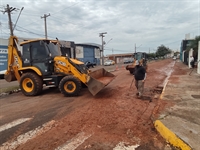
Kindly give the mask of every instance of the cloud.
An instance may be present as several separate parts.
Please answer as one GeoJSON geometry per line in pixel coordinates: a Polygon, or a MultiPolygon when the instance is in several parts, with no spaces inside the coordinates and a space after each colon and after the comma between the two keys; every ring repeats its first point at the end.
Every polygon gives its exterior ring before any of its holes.
{"type": "MultiPolygon", "coordinates": [[[[53,38],[57,37],[60,39],[73,41],[76,43],[85,43],[83,42],[101,44],[101,39],[98,34],[102,32],[107,32],[104,39],[107,43],[112,37],[113,41],[108,42],[106,54],[112,53],[114,48],[117,53],[130,52],[134,51],[134,45],[142,45],[138,50],[149,52],[149,49],[155,49],[162,44],[167,46],[172,49],[176,50],[180,48],[181,40],[185,38],[185,34],[190,33],[192,37],[200,34],[200,0],[170,0],[166,1],[162,0],[104,0],[99,1],[91,0],[60,0],[56,1],[48,0],[19,0],[16,2],[12,0],[1,0],[1,9],[8,4],[12,7],[20,8],[24,7],[18,22],[14,33],[18,36],[23,37],[35,38],[36,37],[44,37],[44,18],[40,17],[50,13],[50,15],[47,19],[48,38],[53,38]]],[[[0,20],[1,24],[1,37],[8,37],[9,35],[7,14],[1,14],[0,20]]],[[[12,13],[12,18],[13,22],[16,22],[20,10],[12,13]]]]}

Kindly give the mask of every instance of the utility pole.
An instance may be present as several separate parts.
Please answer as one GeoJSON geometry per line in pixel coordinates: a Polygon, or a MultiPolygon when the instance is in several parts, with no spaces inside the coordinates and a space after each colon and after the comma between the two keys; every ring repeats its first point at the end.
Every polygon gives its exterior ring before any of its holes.
{"type": "Polygon", "coordinates": [[[140,46],[136,47],[136,43],[135,46],[135,52],[134,56],[136,60],[136,48],[138,48],[139,48],[142,44],[140,46]]]}
{"type": "Polygon", "coordinates": [[[136,43],[135,45],[135,54],[136,52],[136,43]]]}
{"type": "Polygon", "coordinates": [[[101,65],[105,64],[104,63],[104,44],[103,37],[106,37],[103,35],[108,33],[106,32],[102,33],[99,33],[99,37],[102,37],[102,49],[100,53],[100,58],[102,58],[102,64],[101,65]]]}
{"type": "Polygon", "coordinates": [[[44,14],[44,16],[41,16],[41,19],[44,18],[45,31],[45,37],[47,40],[47,30],[46,19],[49,15],[50,17],[50,12],[48,15],[44,14]]]}
{"type": "Polygon", "coordinates": [[[5,14],[7,12],[8,13],[9,25],[10,31],[10,35],[13,36],[14,35],[13,32],[13,28],[11,18],[11,12],[15,10],[16,10],[16,8],[10,7],[9,6],[7,3],[7,7],[3,13],[5,14]]]}
{"type": "Polygon", "coordinates": [[[14,30],[16,26],[18,20],[22,11],[24,8],[23,6],[21,9],[20,14],[19,14],[16,22],[13,28],[13,24],[11,18],[11,12],[15,10],[15,11],[19,10],[19,9],[11,7],[10,8],[8,4],[7,3],[7,8],[5,8],[5,11],[2,11],[4,15],[7,11],[8,15],[9,25],[10,31],[10,35],[13,36],[14,34],[14,30]]]}

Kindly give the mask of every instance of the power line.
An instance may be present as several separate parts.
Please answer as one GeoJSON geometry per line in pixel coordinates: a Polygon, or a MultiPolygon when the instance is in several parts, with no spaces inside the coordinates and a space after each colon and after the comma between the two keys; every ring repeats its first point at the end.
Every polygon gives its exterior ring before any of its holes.
{"type": "Polygon", "coordinates": [[[70,6],[56,12],[52,13],[54,15],[57,13],[62,11],[68,8],[72,8],[71,7],[76,5],[82,2],[83,2],[85,1],[80,1],[70,6]]]}
{"type": "Polygon", "coordinates": [[[8,31],[7,33],[2,30],[0,31],[5,34],[9,37],[10,33],[8,31]]]}
{"type": "MultiPolygon", "coordinates": [[[[40,34],[35,32],[33,32],[24,28],[17,25],[17,27],[22,29],[24,30],[16,29],[17,30],[23,32],[29,33],[32,34],[42,36],[46,36],[44,34],[40,34]]],[[[52,36],[51,36],[47,36],[51,38],[56,38],[52,36]]]]}
{"type": "Polygon", "coordinates": [[[29,31],[21,30],[16,28],[17,31],[28,33],[41,36],[45,36],[42,34],[40,34],[29,31]]]}
{"type": "Polygon", "coordinates": [[[15,28],[20,16],[22,11],[24,8],[25,7],[22,7],[19,14],[15,24],[13,28],[13,32],[15,28]]]}

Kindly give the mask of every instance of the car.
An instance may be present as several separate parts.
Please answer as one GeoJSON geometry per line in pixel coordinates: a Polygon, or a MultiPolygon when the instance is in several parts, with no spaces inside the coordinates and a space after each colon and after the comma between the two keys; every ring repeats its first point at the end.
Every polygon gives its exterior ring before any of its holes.
{"type": "Polygon", "coordinates": [[[176,56],[175,57],[174,55],[173,60],[176,60],[176,56]]]}
{"type": "Polygon", "coordinates": [[[125,64],[132,63],[133,63],[134,59],[135,58],[125,58],[123,63],[125,64]]]}
{"type": "Polygon", "coordinates": [[[115,65],[115,61],[111,60],[111,64],[114,65],[115,65]]]}
{"type": "Polygon", "coordinates": [[[125,61],[124,59],[124,64],[126,64],[130,63],[130,62],[127,58],[125,61]]]}
{"type": "Polygon", "coordinates": [[[94,63],[87,61],[86,63],[85,61],[85,66],[88,68],[92,67],[93,69],[95,65],[96,67],[96,63],[94,63]]]}
{"type": "Polygon", "coordinates": [[[116,63],[112,60],[106,60],[104,63],[105,67],[106,66],[114,65],[116,63]]]}

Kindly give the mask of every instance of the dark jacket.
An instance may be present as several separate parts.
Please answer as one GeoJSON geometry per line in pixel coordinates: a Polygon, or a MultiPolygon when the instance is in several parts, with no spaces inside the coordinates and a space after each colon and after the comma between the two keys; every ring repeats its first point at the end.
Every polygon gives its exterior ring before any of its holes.
{"type": "Polygon", "coordinates": [[[137,65],[135,68],[135,70],[134,74],[135,80],[144,80],[146,71],[144,67],[142,66],[137,65]]]}

